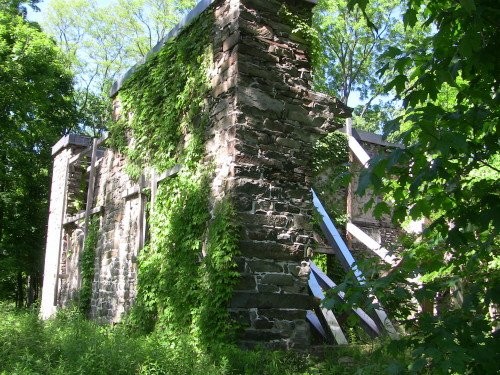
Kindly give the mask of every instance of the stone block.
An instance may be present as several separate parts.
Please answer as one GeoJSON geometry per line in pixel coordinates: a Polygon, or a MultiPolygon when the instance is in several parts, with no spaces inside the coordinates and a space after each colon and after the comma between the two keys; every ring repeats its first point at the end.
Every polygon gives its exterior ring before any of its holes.
{"type": "Polygon", "coordinates": [[[236,177],[240,177],[254,179],[259,179],[261,176],[261,170],[260,172],[261,167],[257,165],[240,164],[233,166],[233,175],[236,177]]]}
{"type": "Polygon", "coordinates": [[[301,150],[302,148],[302,143],[299,141],[295,140],[291,138],[277,137],[276,142],[276,144],[281,145],[286,147],[291,148],[298,150],[301,150]]]}
{"type": "Polygon", "coordinates": [[[261,316],[266,317],[270,320],[305,320],[307,310],[303,309],[297,309],[291,308],[287,309],[285,308],[283,309],[258,309],[258,315],[261,316]]]}
{"type": "Polygon", "coordinates": [[[264,293],[235,292],[229,306],[235,308],[253,308],[264,309],[283,308],[294,309],[292,308],[301,309],[312,309],[318,304],[312,296],[301,294],[286,294],[264,293]]]}
{"type": "Polygon", "coordinates": [[[244,193],[238,193],[240,194],[236,194],[234,201],[235,207],[237,211],[250,211],[252,208],[252,199],[251,195],[244,193]]]}
{"type": "Polygon", "coordinates": [[[244,232],[243,239],[247,240],[262,241],[272,241],[276,239],[277,233],[275,229],[271,228],[257,227],[253,227],[255,228],[244,228],[244,232]]]}
{"type": "Polygon", "coordinates": [[[244,274],[240,276],[238,280],[238,284],[236,285],[234,290],[237,290],[256,291],[256,285],[255,276],[244,274]]]}
{"type": "Polygon", "coordinates": [[[245,329],[242,335],[242,338],[246,340],[258,341],[262,342],[263,341],[267,341],[284,338],[281,332],[275,330],[253,329],[245,329]]]}
{"type": "Polygon", "coordinates": [[[307,293],[307,284],[304,282],[296,282],[292,285],[281,286],[281,291],[284,293],[307,293]]]}
{"type": "Polygon", "coordinates": [[[270,54],[265,51],[263,45],[255,42],[256,41],[247,37],[242,37],[238,46],[234,48],[238,48],[238,52],[243,55],[251,56],[255,60],[270,63],[279,63],[279,57],[270,54]]]}
{"type": "Polygon", "coordinates": [[[276,330],[283,333],[285,337],[290,337],[292,334],[294,330],[295,326],[293,321],[287,320],[275,320],[274,322],[274,326],[275,330],[276,330]]]}
{"type": "Polygon", "coordinates": [[[312,230],[312,218],[308,216],[300,214],[294,214],[293,217],[293,228],[296,229],[312,230]]]}
{"type": "Polygon", "coordinates": [[[231,49],[238,43],[240,38],[240,34],[239,31],[236,31],[227,38],[223,43],[223,51],[225,52],[231,49]]]}
{"type": "Polygon", "coordinates": [[[239,244],[239,248],[243,256],[255,257],[263,259],[284,260],[299,260],[303,258],[303,253],[291,246],[281,244],[271,241],[261,241],[241,240],[239,244]]]}
{"type": "Polygon", "coordinates": [[[235,193],[240,194],[246,194],[250,196],[262,195],[267,192],[268,187],[259,180],[247,178],[240,178],[238,179],[233,179],[231,182],[231,187],[235,193]]]}
{"type": "Polygon", "coordinates": [[[240,73],[248,76],[254,78],[256,77],[261,78],[267,82],[274,81],[277,77],[276,73],[268,69],[264,66],[254,63],[253,59],[249,59],[242,58],[244,59],[240,59],[238,67],[240,73]]]}
{"type": "Polygon", "coordinates": [[[281,116],[284,110],[285,106],[283,102],[279,100],[271,98],[268,94],[260,90],[256,89],[252,87],[240,87],[238,91],[238,98],[241,106],[245,106],[257,108],[258,110],[265,111],[273,112],[281,116]]]}
{"type": "Polygon", "coordinates": [[[271,320],[270,322],[266,317],[258,317],[257,319],[252,322],[252,326],[257,329],[269,329],[273,328],[274,324],[271,320]]]}
{"type": "Polygon", "coordinates": [[[253,260],[248,260],[247,262],[250,272],[256,273],[271,272],[283,272],[283,266],[280,264],[273,261],[259,259],[255,259],[253,260]]]}
{"type": "Polygon", "coordinates": [[[263,226],[278,228],[286,227],[288,222],[288,217],[281,215],[265,215],[245,213],[240,213],[238,216],[239,220],[243,225],[256,226],[258,227],[263,226]]]}
{"type": "Polygon", "coordinates": [[[295,277],[289,274],[277,273],[269,273],[264,275],[263,274],[261,281],[259,281],[263,284],[271,284],[281,286],[287,286],[294,285],[295,279],[295,277]]]}
{"type": "Polygon", "coordinates": [[[258,284],[257,288],[259,293],[278,293],[280,292],[280,288],[278,286],[269,284],[258,284]]]}

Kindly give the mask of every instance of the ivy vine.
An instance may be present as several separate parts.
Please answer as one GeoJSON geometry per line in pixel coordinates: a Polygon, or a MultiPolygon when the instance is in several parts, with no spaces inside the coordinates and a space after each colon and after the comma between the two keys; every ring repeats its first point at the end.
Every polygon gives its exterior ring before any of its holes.
{"type": "Polygon", "coordinates": [[[231,331],[227,307],[238,277],[234,257],[237,251],[238,229],[230,198],[214,203],[210,196],[210,184],[213,168],[210,161],[204,158],[204,148],[209,122],[208,108],[210,93],[209,70],[213,63],[211,40],[214,17],[207,12],[182,31],[179,37],[166,43],[158,53],[151,57],[133,73],[120,90],[119,99],[122,104],[123,116],[111,129],[111,143],[128,157],[128,172],[137,177],[147,165],[160,172],[180,163],[183,169],[175,176],[159,183],[155,202],[150,215],[150,241],[141,252],[138,259],[138,292],[135,305],[128,317],[128,322],[143,330],[160,332],[172,341],[190,334],[195,345],[211,345],[220,338],[226,338],[231,331]]]}
{"type": "Polygon", "coordinates": [[[328,134],[317,141],[314,147],[314,155],[313,168],[315,176],[315,180],[314,187],[336,224],[345,225],[346,219],[346,202],[344,194],[338,194],[347,188],[350,181],[348,151],[348,140],[346,134],[336,131],[328,134]]]}
{"type": "Polygon", "coordinates": [[[90,312],[92,292],[93,280],[94,280],[95,268],[94,261],[95,263],[96,252],[99,230],[99,217],[95,217],[90,220],[89,225],[83,246],[83,250],[80,259],[80,265],[81,285],[78,298],[78,308],[83,314],[87,314],[90,312]]]}
{"type": "MultiPolygon", "coordinates": [[[[328,212],[337,225],[344,226],[347,219],[346,212],[346,205],[345,192],[350,180],[348,150],[348,141],[347,136],[343,133],[336,131],[328,134],[316,142],[314,146],[313,171],[315,176],[314,187],[328,212]]],[[[313,259],[317,266],[335,280],[342,280],[345,273],[342,269],[338,260],[332,256],[328,256],[325,254],[314,254],[313,259]]],[[[320,218],[315,215],[313,218],[313,226],[318,234],[322,232],[319,224],[320,218]]]]}
{"type": "Polygon", "coordinates": [[[143,64],[137,67],[135,72],[125,82],[118,97],[122,105],[123,116],[110,127],[111,143],[128,157],[129,171],[137,173],[146,165],[155,167],[159,172],[180,163],[184,164],[197,163],[203,151],[203,136],[208,120],[206,100],[210,87],[208,70],[211,65],[213,53],[210,40],[211,30],[213,23],[209,14],[203,14],[192,24],[183,31],[179,37],[169,41],[143,64]]]}

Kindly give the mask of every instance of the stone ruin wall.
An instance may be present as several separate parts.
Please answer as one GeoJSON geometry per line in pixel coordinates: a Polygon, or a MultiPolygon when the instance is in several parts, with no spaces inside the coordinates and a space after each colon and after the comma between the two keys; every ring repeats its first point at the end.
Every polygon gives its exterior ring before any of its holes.
{"type": "MultiPolygon", "coordinates": [[[[97,162],[94,190],[93,207],[98,209],[99,233],[96,251],[95,270],[91,303],[91,317],[106,322],[115,322],[120,320],[122,313],[128,309],[133,302],[136,288],[136,259],[139,248],[139,233],[138,229],[141,197],[137,194],[128,194],[134,184],[123,170],[125,159],[111,150],[102,150],[101,155],[97,162]]],[[[68,165],[68,160],[81,152],[92,143],[90,138],[70,135],[64,137],[53,149],[54,163],[49,222],[49,232],[46,251],[45,282],[51,279],[47,277],[51,272],[55,280],[49,286],[44,286],[44,294],[42,298],[42,316],[50,316],[58,306],[65,306],[75,299],[81,284],[81,278],[79,266],[83,244],[84,219],[67,222],[72,216],[78,213],[73,204],[77,196],[81,197],[81,183],[86,180],[82,170],[87,170],[78,163],[68,165]],[[63,204],[65,193],[67,197],[67,204],[63,204]],[[61,235],[57,236],[58,230],[61,235]]]]}
{"type": "MultiPolygon", "coordinates": [[[[205,12],[213,12],[213,65],[210,70],[212,90],[208,98],[210,118],[206,136],[206,160],[214,160],[216,167],[212,187],[213,200],[229,195],[233,197],[242,229],[240,245],[241,255],[237,260],[241,276],[229,308],[233,317],[247,326],[240,341],[249,346],[265,341],[271,347],[302,348],[309,346],[309,327],[305,320],[306,311],[315,305],[307,289],[307,275],[301,275],[301,261],[305,259],[307,247],[314,247],[315,242],[310,221],[313,208],[310,190],[312,182],[312,147],[319,136],[341,127],[350,110],[338,101],[313,91],[311,87],[311,72],[307,42],[292,34],[292,29],[278,12],[284,2],[292,13],[304,14],[310,18],[313,4],[302,0],[277,1],[273,0],[216,0],[205,12]]],[[[107,148],[99,159],[93,207],[99,208],[100,228],[95,263],[95,274],[91,304],[91,317],[107,322],[116,322],[135,300],[137,272],[136,259],[142,245],[140,225],[144,217],[144,198],[124,171],[125,158],[107,148]]],[[[67,137],[66,141],[54,146],[54,165],[47,248],[44,294],[42,298],[42,316],[49,317],[58,306],[66,305],[74,296],[79,286],[78,263],[80,249],[82,220],[65,226],[64,234],[60,236],[63,219],[68,213],[61,202],[68,159],[88,146],[89,139],[67,137]]],[[[114,101],[115,116],[120,116],[120,103],[114,101]]]]}
{"type": "MultiPolygon", "coordinates": [[[[398,244],[400,236],[402,232],[400,228],[396,228],[392,223],[389,215],[385,214],[380,218],[375,218],[373,211],[373,207],[367,210],[366,205],[372,197],[376,203],[382,201],[381,197],[374,197],[369,188],[365,195],[361,196],[355,194],[358,186],[358,180],[359,174],[354,173],[352,178],[351,193],[353,198],[352,203],[352,213],[351,222],[362,230],[376,241],[384,246],[387,250],[395,252],[397,254],[400,249],[398,244]]],[[[383,140],[381,136],[370,134],[370,141],[359,139],[360,144],[370,157],[378,155],[384,154],[388,148],[399,147],[401,146],[383,140]]],[[[376,255],[363,244],[350,235],[351,250],[355,259],[360,260],[368,258],[380,259],[376,255]]],[[[361,169],[360,163],[355,163],[355,168],[361,169]]]]}

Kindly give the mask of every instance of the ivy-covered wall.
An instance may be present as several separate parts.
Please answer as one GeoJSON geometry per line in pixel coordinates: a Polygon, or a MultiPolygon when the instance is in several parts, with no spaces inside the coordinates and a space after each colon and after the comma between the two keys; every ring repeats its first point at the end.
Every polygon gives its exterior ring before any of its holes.
{"type": "Polygon", "coordinates": [[[307,290],[307,271],[300,267],[308,248],[314,246],[313,232],[310,223],[312,211],[311,198],[313,147],[316,139],[342,124],[334,118],[348,115],[349,111],[341,103],[311,90],[309,48],[306,36],[294,32],[297,20],[310,23],[312,4],[305,1],[288,1],[232,0],[216,2],[174,40],[167,43],[142,66],[138,67],[121,88],[116,99],[121,116],[112,131],[114,144],[128,157],[131,174],[138,174],[145,165],[153,167],[160,173],[176,164],[183,165],[180,175],[160,186],[151,221],[151,242],[139,257],[138,306],[142,306],[140,321],[150,320],[169,328],[199,330],[194,313],[204,303],[197,297],[200,273],[196,266],[196,257],[201,257],[200,268],[211,259],[210,229],[219,202],[232,206],[233,221],[227,225],[242,228],[225,236],[227,267],[218,271],[217,277],[224,288],[212,289],[212,294],[219,290],[224,297],[212,296],[240,328],[239,340],[248,345],[263,341],[274,347],[304,347],[308,345],[309,328],[305,320],[306,311],[315,305],[307,290]]]}
{"type": "Polygon", "coordinates": [[[309,23],[313,4],[303,0],[217,0],[172,39],[133,71],[114,94],[116,123],[110,130],[109,148],[99,164],[95,205],[102,205],[90,315],[104,321],[116,321],[127,310],[129,322],[144,330],[159,329],[167,335],[191,334],[199,345],[205,345],[217,337],[225,340],[235,334],[241,344],[249,346],[262,343],[270,347],[304,348],[309,345],[309,327],[305,320],[306,312],[317,304],[307,290],[307,268],[300,264],[315,243],[311,221],[313,211],[310,192],[314,177],[313,155],[316,141],[340,126],[350,110],[339,102],[312,90],[307,36],[294,32],[296,20],[309,23]],[[177,165],[176,173],[156,184],[151,182],[177,165]],[[148,235],[140,230],[146,214],[148,235]],[[146,236],[146,245],[142,248],[141,235],[146,236]]]}

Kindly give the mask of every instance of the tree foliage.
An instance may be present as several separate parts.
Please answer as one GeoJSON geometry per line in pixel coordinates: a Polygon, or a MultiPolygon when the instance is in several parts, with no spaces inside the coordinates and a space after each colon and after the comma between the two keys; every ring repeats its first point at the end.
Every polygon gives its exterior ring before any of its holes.
{"type": "MultiPolygon", "coordinates": [[[[387,197],[386,201],[379,204],[379,212],[389,212],[388,201],[392,202],[393,221],[400,224],[408,220],[425,219],[428,224],[421,235],[407,240],[402,264],[373,286],[403,318],[415,307],[405,298],[412,294],[427,307],[402,321],[410,333],[405,342],[413,349],[413,361],[409,368],[416,372],[428,369],[435,373],[496,373],[499,364],[491,359],[498,357],[499,343],[491,334],[498,324],[498,307],[500,292],[500,267],[498,225],[500,166],[498,135],[499,111],[499,5],[497,1],[483,0],[453,2],[445,0],[409,0],[404,3],[403,16],[406,30],[417,28],[419,19],[434,30],[432,34],[403,46],[389,46],[384,55],[390,59],[383,70],[391,78],[385,86],[385,91],[394,90],[403,104],[402,113],[384,130],[387,134],[395,131],[406,149],[396,149],[386,156],[375,158],[367,174],[361,178],[360,191],[369,186],[387,197]],[[411,277],[419,277],[422,284],[407,282],[411,277]]],[[[366,10],[367,2],[352,0],[350,4],[366,10]]]]}
{"type": "Polygon", "coordinates": [[[42,268],[45,232],[48,210],[49,169],[51,164],[51,148],[55,141],[73,125],[72,77],[62,54],[51,39],[42,33],[38,25],[26,21],[19,12],[18,3],[14,3],[0,7],[0,212],[0,298],[17,298],[20,306],[23,302],[22,287],[29,275],[32,282],[40,275],[42,268]]]}
{"type": "Polygon", "coordinates": [[[368,14],[379,27],[374,29],[367,25],[362,12],[359,8],[349,11],[347,7],[347,0],[337,1],[321,0],[315,8],[314,25],[318,33],[318,50],[316,55],[315,84],[321,90],[339,98],[346,105],[350,96],[355,90],[363,98],[369,97],[375,94],[380,83],[376,73],[381,66],[380,55],[390,41],[402,40],[403,31],[398,18],[397,7],[400,2],[391,0],[375,0],[371,2],[366,10],[368,14]]]}
{"type": "Polygon", "coordinates": [[[352,102],[353,95],[358,96],[363,104],[355,104],[353,115],[356,128],[379,133],[386,123],[398,114],[398,105],[391,100],[394,96],[394,90],[383,91],[385,83],[391,80],[391,74],[381,75],[380,71],[391,58],[383,54],[389,46],[396,46],[403,49],[415,40],[420,40],[429,33],[429,27],[420,22],[418,27],[411,29],[405,29],[401,11],[401,2],[393,0],[371,0],[364,9],[358,8],[348,9],[348,1],[320,0],[315,7],[313,25],[317,38],[314,66],[314,82],[317,89],[338,98],[344,103],[352,102]],[[367,25],[366,16],[371,21],[367,25]]]}
{"type": "Polygon", "coordinates": [[[52,0],[49,5],[47,18],[44,23],[44,27],[56,40],[69,57],[75,76],[80,129],[96,135],[109,127],[111,110],[108,94],[112,83],[129,68],[146,57],[147,53],[159,42],[189,8],[195,4],[195,0],[117,0],[102,4],[96,0],[80,0],[76,1],[52,0]]]}

